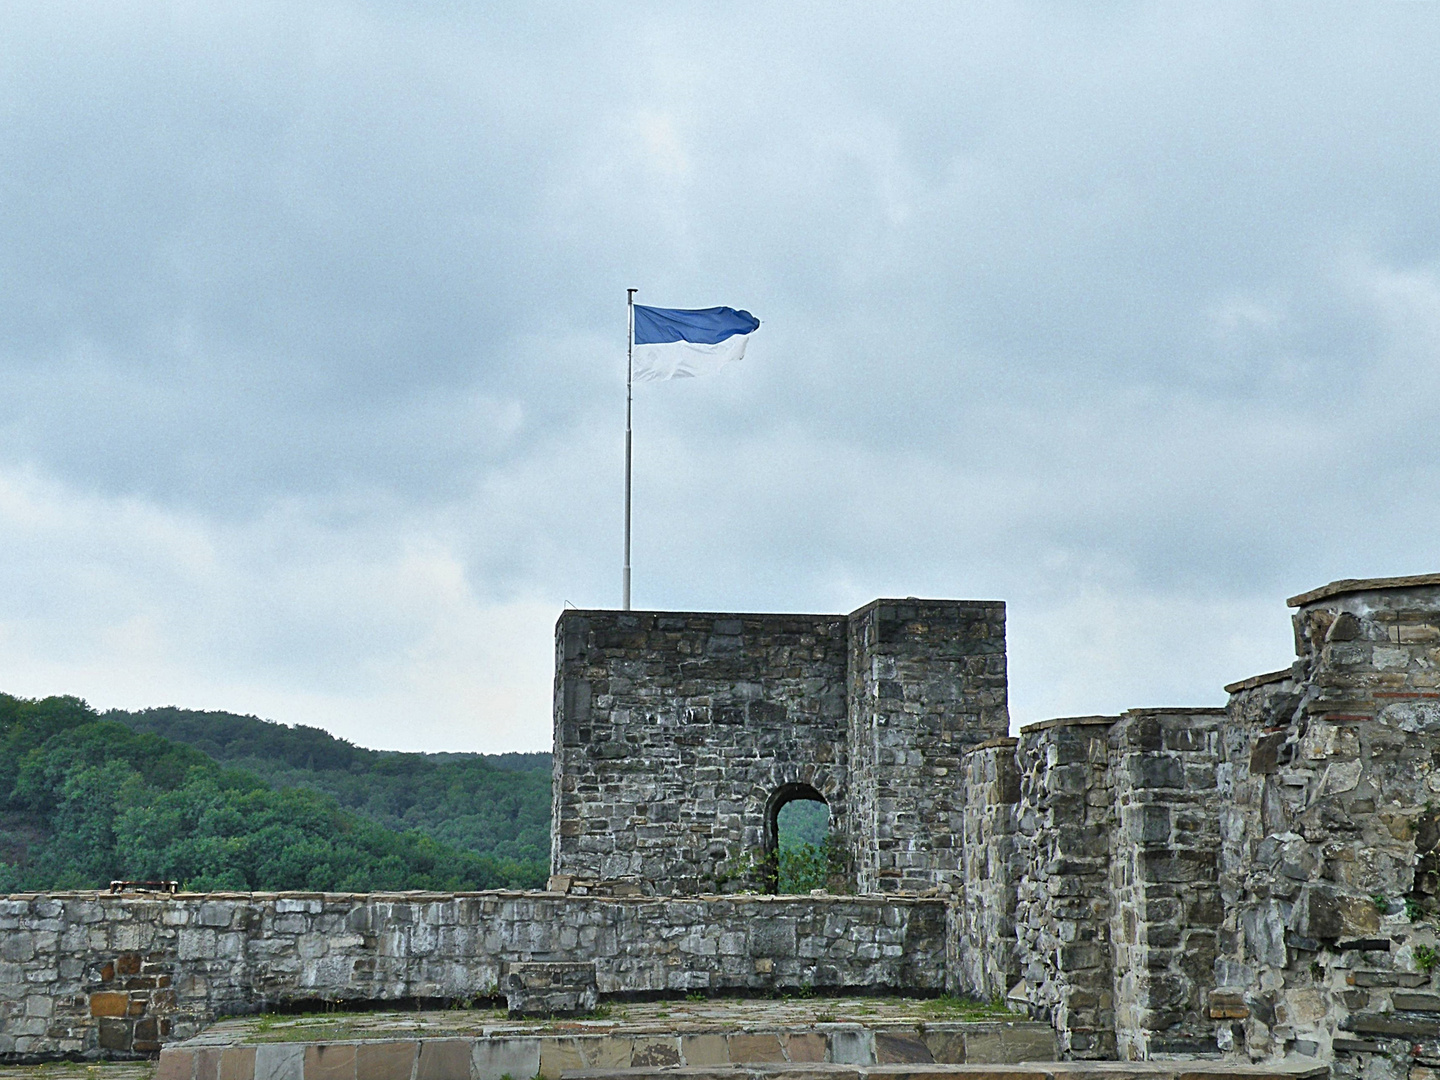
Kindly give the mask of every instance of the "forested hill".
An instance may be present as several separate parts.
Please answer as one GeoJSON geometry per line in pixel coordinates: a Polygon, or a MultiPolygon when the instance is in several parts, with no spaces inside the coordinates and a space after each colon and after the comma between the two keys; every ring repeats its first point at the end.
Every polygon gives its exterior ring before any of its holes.
{"type": "MultiPolygon", "coordinates": [[[[469,889],[534,886],[544,880],[544,865],[468,851],[415,829],[403,833],[341,806],[334,795],[302,785],[281,790],[250,770],[227,767],[194,747],[103,718],[77,698],[56,697],[33,701],[0,694],[0,892],[103,887],[112,879],[173,879],[192,889],[371,891],[397,889],[469,889]]],[[[438,761],[414,773],[423,785],[443,776],[455,782],[454,761],[438,761]]],[[[405,762],[381,754],[376,777],[404,775],[405,762]]],[[[501,779],[549,778],[536,772],[503,772],[501,779]]],[[[475,804],[457,796],[456,805],[475,804]]]]}
{"type": "Polygon", "coordinates": [[[378,751],[359,747],[314,727],[286,725],[231,713],[158,708],[134,712],[108,710],[102,718],[189,746],[221,764],[253,772],[277,789],[306,788],[326,793],[344,807],[396,831],[416,830],[445,844],[515,863],[525,871],[527,885],[543,886],[548,871],[549,847],[551,755],[547,753],[489,755],[454,753],[431,754],[378,751]]]}

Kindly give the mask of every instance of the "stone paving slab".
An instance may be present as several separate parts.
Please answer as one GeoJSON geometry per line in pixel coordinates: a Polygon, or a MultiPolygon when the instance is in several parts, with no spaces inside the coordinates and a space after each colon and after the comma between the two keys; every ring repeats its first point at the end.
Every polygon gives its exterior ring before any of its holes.
{"type": "Polygon", "coordinates": [[[288,1041],[324,1041],[516,1034],[670,1033],[680,1031],[740,1031],[806,1028],[829,1023],[850,1023],[878,1029],[907,1028],[951,1022],[1033,1024],[1020,1014],[944,999],[887,997],[739,999],[712,998],[647,1002],[608,1003],[589,1017],[556,1019],[512,1019],[501,1009],[439,1010],[404,1012],[340,1012],[295,1016],[272,1014],[231,1018],[211,1025],[184,1044],[190,1047],[288,1041]]]}
{"type": "Polygon", "coordinates": [[[153,1080],[156,1069],[155,1061],[132,1061],[128,1062],[58,1062],[28,1065],[14,1065],[0,1066],[0,1080],[153,1080]]]}

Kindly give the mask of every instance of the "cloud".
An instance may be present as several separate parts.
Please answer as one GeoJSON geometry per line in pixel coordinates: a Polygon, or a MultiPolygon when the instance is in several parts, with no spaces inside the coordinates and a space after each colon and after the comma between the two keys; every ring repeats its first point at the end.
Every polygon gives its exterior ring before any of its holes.
{"type": "Polygon", "coordinates": [[[1012,711],[1023,720],[1143,704],[1219,702],[1221,684],[1286,662],[1285,596],[1335,577],[1433,570],[1440,303],[1440,191],[1432,160],[1435,6],[1331,7],[1320,20],[1261,5],[1131,5],[1096,11],[1027,4],[909,9],[536,5],[511,12],[435,3],[21,3],[0,11],[0,401],[1,689],[84,693],[102,705],[168,703],[255,711],[381,745],[504,749],[548,743],[550,627],[563,602],[600,607],[618,599],[625,287],[654,304],[747,306],[764,322],[744,366],[711,380],[643,387],[636,398],[636,601],[657,606],[847,610],[883,593],[997,597],[1011,601],[1012,711]]]}

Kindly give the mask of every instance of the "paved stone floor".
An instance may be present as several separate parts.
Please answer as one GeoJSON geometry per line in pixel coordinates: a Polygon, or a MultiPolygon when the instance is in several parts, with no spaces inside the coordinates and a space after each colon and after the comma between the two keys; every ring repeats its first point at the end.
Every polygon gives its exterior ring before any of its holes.
{"type": "Polygon", "coordinates": [[[744,1030],[810,1027],[817,1024],[858,1023],[867,1026],[905,1026],[946,1021],[1024,1021],[1026,1017],[973,1002],[951,999],[849,998],[714,999],[615,1004],[605,1005],[589,1018],[556,1020],[511,1020],[503,1010],[463,1010],[313,1014],[293,1016],[271,1014],[230,1019],[212,1025],[185,1045],[194,1046],[290,1041],[311,1042],[349,1040],[570,1033],[578,1034],[647,1033],[683,1030],[744,1030]]]}
{"type": "Polygon", "coordinates": [[[135,1062],[116,1062],[82,1063],[61,1062],[40,1065],[0,1066],[0,1080],[153,1080],[156,1064],[152,1061],[135,1062]]]}

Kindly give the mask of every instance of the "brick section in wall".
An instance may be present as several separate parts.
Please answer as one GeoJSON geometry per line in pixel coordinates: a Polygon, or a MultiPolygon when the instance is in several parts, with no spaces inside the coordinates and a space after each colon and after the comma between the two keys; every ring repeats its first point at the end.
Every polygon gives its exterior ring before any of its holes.
{"type": "Polygon", "coordinates": [[[187,1038],[218,1015],[254,1012],[285,1003],[460,1001],[499,996],[505,964],[592,961],[600,995],[714,992],[765,994],[802,988],[940,993],[945,986],[946,902],[934,899],[869,897],[622,899],[535,893],[423,894],[218,894],[142,897],[78,893],[0,898],[0,936],[8,945],[0,966],[0,1060],[141,1055],[166,1041],[187,1038]]]}
{"type": "Polygon", "coordinates": [[[1116,717],[1086,717],[1048,721],[1023,728],[1019,740],[1020,803],[1018,809],[1017,858],[1022,872],[1017,889],[1016,923],[1023,995],[1033,1015],[1050,1020],[1057,1032],[1063,1057],[1113,1059],[1116,1049],[1111,943],[1110,850],[1114,822],[1108,736],[1116,717]]]}
{"type": "Polygon", "coordinates": [[[1158,1055],[1215,1053],[1213,1026],[1208,1013],[1221,911],[1217,873],[1220,808],[1215,781],[1223,709],[1139,710],[1125,713],[1109,732],[1115,815],[1110,872],[1113,908],[1111,915],[1117,1055],[1123,1060],[1149,1060],[1158,1055]]]}

